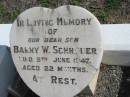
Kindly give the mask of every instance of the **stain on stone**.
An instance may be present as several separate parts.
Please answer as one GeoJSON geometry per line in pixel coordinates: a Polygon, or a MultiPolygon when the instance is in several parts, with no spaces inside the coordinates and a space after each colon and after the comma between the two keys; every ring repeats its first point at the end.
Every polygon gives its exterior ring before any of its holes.
{"type": "Polygon", "coordinates": [[[71,9],[69,5],[67,5],[66,8],[69,13],[70,15],[71,13],[71,9]]]}
{"type": "Polygon", "coordinates": [[[34,26],[32,26],[31,25],[30,30],[32,34],[32,35],[36,35],[35,31],[34,30],[34,26]]]}
{"type": "Polygon", "coordinates": [[[53,15],[55,11],[55,9],[52,9],[51,12],[50,16],[51,15],[53,15]]]}

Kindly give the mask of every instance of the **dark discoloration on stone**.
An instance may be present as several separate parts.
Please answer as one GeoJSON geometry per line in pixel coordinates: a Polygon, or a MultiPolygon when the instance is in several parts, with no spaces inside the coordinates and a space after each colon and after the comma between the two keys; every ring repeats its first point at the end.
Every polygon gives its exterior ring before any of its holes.
{"type": "Polygon", "coordinates": [[[34,28],[32,25],[30,28],[30,30],[32,33],[32,35],[36,35],[36,31],[35,33],[34,28]]]}
{"type": "Polygon", "coordinates": [[[71,9],[69,5],[66,6],[67,11],[71,14],[71,9]]]}
{"type": "Polygon", "coordinates": [[[51,12],[50,16],[54,14],[55,10],[56,9],[52,9],[51,12]]]}

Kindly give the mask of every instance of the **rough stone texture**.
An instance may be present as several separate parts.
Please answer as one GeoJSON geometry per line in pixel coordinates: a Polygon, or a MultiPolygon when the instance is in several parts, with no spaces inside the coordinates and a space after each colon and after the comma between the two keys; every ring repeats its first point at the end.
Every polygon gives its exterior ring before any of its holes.
{"type": "Polygon", "coordinates": [[[120,84],[122,76],[122,72],[121,67],[117,66],[102,66],[101,68],[101,72],[100,72],[97,86],[96,93],[96,97],[101,97],[99,96],[104,97],[116,97],[118,96],[118,92],[120,87],[120,84]]]}
{"type": "Polygon", "coordinates": [[[122,72],[123,74],[121,67],[119,66],[114,66],[102,65],[100,71],[98,80],[96,89],[95,94],[94,96],[86,96],[86,95],[82,93],[77,97],[118,97],[118,93],[120,88],[120,84],[122,77],[122,72]]]}

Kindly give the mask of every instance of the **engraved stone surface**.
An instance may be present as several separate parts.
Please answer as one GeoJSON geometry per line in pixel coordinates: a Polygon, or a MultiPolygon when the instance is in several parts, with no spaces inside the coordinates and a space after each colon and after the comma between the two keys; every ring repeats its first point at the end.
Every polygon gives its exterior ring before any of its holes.
{"type": "Polygon", "coordinates": [[[29,9],[18,16],[18,17],[13,24],[11,29],[10,38],[10,43],[12,56],[16,67],[18,72],[22,78],[25,83],[37,94],[42,97],[73,97],[81,91],[87,86],[94,76],[99,69],[103,51],[102,46],[101,35],[100,24],[94,15],[93,15],[85,9],[80,7],[69,5],[65,5],[67,6],[62,6],[55,9],[51,9],[40,7],[36,7],[29,9]]]}

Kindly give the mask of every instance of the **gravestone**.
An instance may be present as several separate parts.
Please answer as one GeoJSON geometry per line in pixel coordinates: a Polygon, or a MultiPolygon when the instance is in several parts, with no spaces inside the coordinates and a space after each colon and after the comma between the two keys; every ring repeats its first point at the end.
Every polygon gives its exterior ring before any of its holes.
{"type": "Polygon", "coordinates": [[[10,43],[12,56],[17,70],[23,80],[27,85],[30,88],[37,94],[42,97],[73,97],[85,88],[90,82],[96,74],[99,69],[103,51],[102,46],[101,35],[100,24],[94,15],[85,9],[80,7],[69,5],[65,5],[67,6],[62,6],[55,9],[51,9],[42,7],[35,7],[27,10],[18,16],[12,26],[10,36],[10,43]]]}

